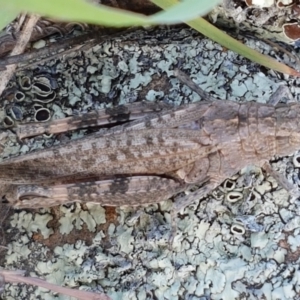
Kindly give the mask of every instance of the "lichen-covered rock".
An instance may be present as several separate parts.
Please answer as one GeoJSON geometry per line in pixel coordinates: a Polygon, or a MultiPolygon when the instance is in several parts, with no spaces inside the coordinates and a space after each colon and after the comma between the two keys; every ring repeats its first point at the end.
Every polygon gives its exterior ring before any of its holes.
{"type": "MultiPolygon", "coordinates": [[[[205,199],[188,207],[173,220],[171,212],[172,204],[170,200],[143,208],[103,208],[94,204],[81,205],[75,204],[48,209],[19,211],[11,212],[4,224],[7,252],[2,258],[2,267],[25,269],[33,276],[44,277],[47,281],[74,288],[106,293],[114,299],[278,299],[294,299],[299,291],[299,208],[299,201],[291,198],[277,183],[258,168],[248,168],[225,182],[205,199]],[[178,227],[173,238],[171,232],[173,222],[178,227]]],[[[174,68],[179,67],[187,71],[198,85],[223,99],[266,102],[280,83],[279,77],[265,72],[258,66],[246,60],[187,29],[163,29],[128,34],[113,41],[107,41],[79,55],[73,54],[58,60],[49,61],[45,67],[50,71],[44,82],[57,95],[50,102],[36,103],[31,89],[39,70],[30,70],[26,75],[18,74],[16,82],[11,83],[26,96],[17,104],[22,107],[25,121],[32,121],[36,111],[42,107],[52,112],[51,118],[59,118],[104,107],[147,99],[151,101],[161,100],[177,105],[200,100],[198,96],[172,76],[174,68]],[[51,76],[56,78],[55,82],[50,81],[51,76]]],[[[85,135],[86,130],[54,136],[36,137],[20,142],[12,132],[2,137],[2,158],[47,147],[85,135]]],[[[44,289],[6,284],[5,299],[59,299],[56,295],[44,289]]],[[[298,179],[299,167],[292,157],[273,161],[276,169],[288,174],[288,179],[298,179]]],[[[299,80],[294,78],[285,80],[299,99],[299,80]]],[[[0,110],[4,111],[10,103],[7,98],[2,100],[0,110]]],[[[245,39],[246,44],[256,47],[257,41],[245,39]]]]}

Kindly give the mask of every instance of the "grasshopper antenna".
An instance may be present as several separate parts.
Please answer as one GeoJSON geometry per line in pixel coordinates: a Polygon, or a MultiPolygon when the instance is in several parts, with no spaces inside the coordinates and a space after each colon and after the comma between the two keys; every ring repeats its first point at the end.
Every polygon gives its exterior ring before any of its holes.
{"type": "Polygon", "coordinates": [[[195,92],[203,99],[211,101],[219,101],[219,99],[215,98],[195,84],[189,76],[185,73],[178,69],[174,69],[174,74],[180,82],[186,85],[192,90],[195,92]]]}

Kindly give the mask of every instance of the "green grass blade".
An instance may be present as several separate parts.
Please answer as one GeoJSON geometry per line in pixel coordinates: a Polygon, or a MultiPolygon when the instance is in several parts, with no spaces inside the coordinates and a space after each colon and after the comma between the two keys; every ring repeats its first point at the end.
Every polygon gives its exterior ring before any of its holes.
{"type": "Polygon", "coordinates": [[[183,20],[190,20],[209,11],[220,0],[186,0],[182,2],[178,2],[177,5],[171,7],[170,11],[163,11],[148,17],[144,15],[123,10],[106,6],[101,4],[97,5],[85,0],[4,0],[0,0],[0,5],[1,9],[5,9],[22,11],[26,11],[63,20],[70,21],[84,22],[94,24],[119,27],[120,26],[136,26],[162,23],[169,24],[177,23],[183,20]]]}
{"type": "Polygon", "coordinates": [[[179,4],[174,5],[172,0],[163,0],[164,3],[168,3],[170,8],[168,10],[160,12],[155,15],[151,16],[150,19],[158,23],[172,23],[177,22],[175,23],[181,22],[184,20],[190,20],[200,16],[206,14],[214,8],[221,0],[186,0],[182,2],[176,2],[179,4]]]}
{"type": "Polygon", "coordinates": [[[1,30],[17,17],[19,13],[19,10],[12,10],[8,9],[5,7],[1,7],[0,12],[0,30],[1,30]]]}
{"type": "MultiPolygon", "coordinates": [[[[300,73],[294,69],[289,67],[266,55],[264,55],[253,49],[252,49],[231,37],[208,22],[202,18],[198,18],[191,21],[184,22],[194,29],[216,42],[237,53],[251,60],[252,61],[279,72],[295,76],[300,77],[300,73]]],[[[169,9],[173,5],[175,5],[179,2],[176,0],[152,0],[153,3],[164,9],[169,9]]]]}
{"type": "Polygon", "coordinates": [[[145,16],[135,13],[127,12],[123,10],[112,8],[102,5],[96,5],[87,1],[79,0],[10,0],[0,0],[1,7],[6,7],[12,9],[18,8],[19,10],[26,11],[67,21],[72,21],[85,22],[95,24],[100,24],[110,26],[131,26],[137,24],[142,24],[146,23],[145,16]]]}

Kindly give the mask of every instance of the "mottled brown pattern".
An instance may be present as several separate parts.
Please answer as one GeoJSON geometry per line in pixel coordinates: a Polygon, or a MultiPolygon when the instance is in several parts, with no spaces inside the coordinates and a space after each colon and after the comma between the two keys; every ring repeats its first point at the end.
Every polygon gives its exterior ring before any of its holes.
{"type": "MultiPolygon", "coordinates": [[[[78,140],[47,149],[10,159],[0,164],[0,179],[2,183],[2,195],[15,207],[42,207],[71,202],[94,202],[104,205],[114,206],[125,205],[137,205],[158,202],[184,190],[192,184],[200,184],[203,188],[181,200],[186,204],[192,200],[203,197],[227,178],[233,175],[242,168],[250,164],[261,165],[274,155],[288,155],[300,148],[300,121],[298,117],[300,110],[300,104],[293,104],[277,107],[270,105],[254,103],[241,104],[229,101],[216,101],[191,104],[177,108],[145,114],[144,118],[129,123],[96,133],[78,140]]],[[[71,124],[74,130],[74,122],[70,118],[63,124],[71,124]]],[[[32,128],[30,123],[25,131],[30,132],[32,128]]],[[[79,127],[81,120],[77,115],[76,121],[79,127]]],[[[82,116],[82,120],[86,121],[86,116],[82,116]]],[[[52,124],[45,124],[48,129],[52,124]]],[[[67,125],[63,131],[69,130],[67,125]]],[[[103,114],[99,114],[103,120],[103,114]]]]}

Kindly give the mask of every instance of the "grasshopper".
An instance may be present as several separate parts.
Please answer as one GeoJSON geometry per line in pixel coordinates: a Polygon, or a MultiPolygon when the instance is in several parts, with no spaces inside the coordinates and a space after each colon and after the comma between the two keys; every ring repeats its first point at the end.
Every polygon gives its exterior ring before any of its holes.
{"type": "Polygon", "coordinates": [[[84,127],[103,125],[120,121],[127,121],[122,125],[118,125],[60,145],[3,161],[0,165],[0,174],[1,194],[16,208],[29,208],[46,207],[73,202],[94,202],[105,206],[138,205],[156,203],[168,198],[196,184],[200,186],[199,190],[179,199],[176,206],[179,209],[205,196],[227,179],[247,165],[255,165],[262,166],[275,155],[283,156],[289,155],[300,148],[300,104],[294,103],[281,105],[263,104],[252,102],[242,103],[214,100],[205,93],[206,100],[174,108],[157,105],[134,104],[117,111],[104,110],[39,124],[30,124],[20,125],[17,132],[20,138],[46,133],[57,133],[84,127]]]}

